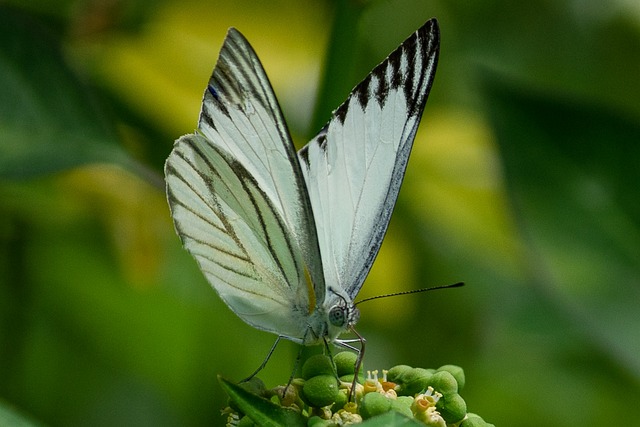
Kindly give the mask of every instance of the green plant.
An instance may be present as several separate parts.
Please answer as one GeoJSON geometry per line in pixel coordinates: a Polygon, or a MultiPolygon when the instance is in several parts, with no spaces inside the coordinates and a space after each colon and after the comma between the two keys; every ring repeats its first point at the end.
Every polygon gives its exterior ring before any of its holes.
{"type": "MultiPolygon", "coordinates": [[[[229,396],[229,405],[223,412],[227,414],[229,425],[306,426],[337,426],[347,424],[359,424],[369,426],[420,426],[445,427],[460,426],[464,423],[475,426],[492,426],[476,415],[467,413],[466,403],[459,393],[464,386],[465,379],[463,369],[454,365],[446,365],[436,370],[413,368],[403,365],[381,371],[369,371],[362,384],[358,383],[352,401],[347,400],[353,383],[338,379],[338,373],[355,375],[353,363],[349,372],[344,372],[345,365],[339,362],[338,372],[333,370],[330,356],[315,355],[306,360],[302,368],[303,377],[293,379],[290,384],[267,389],[261,380],[254,378],[238,385],[219,377],[220,384],[229,396]],[[389,373],[394,380],[390,380],[389,373]]],[[[353,353],[343,351],[335,356],[335,360],[353,360],[353,353]]]]}

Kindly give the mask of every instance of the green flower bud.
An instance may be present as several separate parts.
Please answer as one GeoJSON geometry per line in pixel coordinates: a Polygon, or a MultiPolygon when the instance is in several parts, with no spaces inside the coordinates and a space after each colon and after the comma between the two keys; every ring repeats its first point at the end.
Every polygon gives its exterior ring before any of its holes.
{"type": "Polygon", "coordinates": [[[443,365],[436,371],[446,371],[452,374],[452,376],[456,379],[458,386],[458,392],[464,388],[465,382],[465,375],[463,370],[461,367],[454,365],[443,365]]]}
{"type": "Polygon", "coordinates": [[[438,371],[431,376],[429,380],[427,385],[432,386],[435,390],[444,395],[450,394],[458,392],[458,384],[455,378],[450,372],[446,371],[438,371]]]}
{"type": "Polygon", "coordinates": [[[399,412],[405,415],[410,418],[413,418],[413,413],[411,407],[413,402],[413,398],[409,396],[400,396],[396,399],[390,399],[391,405],[391,410],[399,412]]]}
{"type": "Polygon", "coordinates": [[[319,375],[333,375],[334,372],[333,365],[329,357],[321,354],[317,354],[310,357],[306,360],[302,368],[302,377],[306,380],[319,375]]]}
{"type": "Polygon", "coordinates": [[[388,381],[396,383],[402,383],[404,375],[413,369],[411,366],[405,365],[397,365],[388,370],[387,377],[388,381]]]}
{"type": "Polygon", "coordinates": [[[447,394],[440,398],[436,404],[436,408],[448,424],[456,423],[464,418],[467,410],[466,403],[460,395],[456,393],[450,393],[452,394],[447,394]]]}
{"type": "Polygon", "coordinates": [[[379,393],[372,392],[374,393],[369,393],[364,396],[361,402],[360,409],[360,413],[364,420],[380,414],[387,412],[391,409],[391,403],[390,399],[379,393]]]}
{"type": "Polygon", "coordinates": [[[318,375],[305,381],[302,391],[302,394],[306,403],[313,407],[322,407],[327,406],[335,402],[339,391],[337,379],[332,375],[318,375]]]}
{"type": "Polygon", "coordinates": [[[336,366],[338,376],[353,375],[355,370],[355,364],[359,355],[349,351],[344,351],[339,353],[334,356],[334,362],[336,366]]]}
{"type": "MultiPolygon", "coordinates": [[[[397,394],[407,396],[412,396],[426,389],[429,384],[431,379],[434,375],[429,370],[421,368],[414,368],[402,374],[401,383],[400,381],[401,387],[397,394]]],[[[390,377],[388,373],[386,377],[390,377]]]]}

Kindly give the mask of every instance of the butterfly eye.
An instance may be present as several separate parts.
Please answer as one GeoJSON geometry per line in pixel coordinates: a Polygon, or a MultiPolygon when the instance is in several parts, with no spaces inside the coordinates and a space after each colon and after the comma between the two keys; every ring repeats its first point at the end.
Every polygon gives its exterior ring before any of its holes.
{"type": "Polygon", "coordinates": [[[350,307],[346,305],[335,305],[330,309],[328,317],[331,324],[337,327],[344,327],[348,325],[354,325],[359,319],[360,312],[356,307],[352,306],[350,307]]]}
{"type": "Polygon", "coordinates": [[[346,321],[347,317],[347,307],[340,305],[334,305],[329,312],[329,322],[333,325],[337,327],[341,327],[345,326],[346,321]]]}

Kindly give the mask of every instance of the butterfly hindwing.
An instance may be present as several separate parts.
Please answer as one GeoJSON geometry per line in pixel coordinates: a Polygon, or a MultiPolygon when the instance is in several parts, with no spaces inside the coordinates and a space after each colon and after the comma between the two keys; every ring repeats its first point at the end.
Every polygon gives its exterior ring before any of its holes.
{"type": "Polygon", "coordinates": [[[353,300],[360,289],[372,265],[386,231],[405,171],[410,151],[435,72],[438,57],[439,35],[437,21],[430,20],[406,40],[366,77],[351,93],[347,99],[334,113],[330,121],[313,140],[298,153],[314,213],[326,283],[344,292],[353,300]]]}
{"type": "Polygon", "coordinates": [[[177,141],[165,167],[168,198],[176,227],[185,247],[195,258],[204,274],[228,306],[240,317],[254,327],[294,338],[302,338],[305,328],[296,316],[306,316],[310,303],[307,293],[297,286],[304,281],[303,260],[284,221],[262,189],[245,167],[200,134],[185,135],[177,141]]]}

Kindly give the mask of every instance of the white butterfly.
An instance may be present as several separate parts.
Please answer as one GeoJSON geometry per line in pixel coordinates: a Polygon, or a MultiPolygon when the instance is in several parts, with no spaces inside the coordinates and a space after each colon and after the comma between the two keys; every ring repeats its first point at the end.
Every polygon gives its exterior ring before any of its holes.
{"type": "Polygon", "coordinates": [[[204,96],[197,131],[177,140],[165,166],[168,199],[175,227],[186,249],[194,256],[207,279],[227,305],[249,325],[305,345],[330,342],[345,344],[338,338],[343,332],[352,331],[359,315],[353,301],[362,286],[381,245],[401,184],[414,138],[436,69],[439,46],[438,22],[433,18],[407,39],[365,78],[351,93],[316,137],[296,153],[281,111],[261,63],[246,39],[235,28],[229,30],[204,96]]]}

